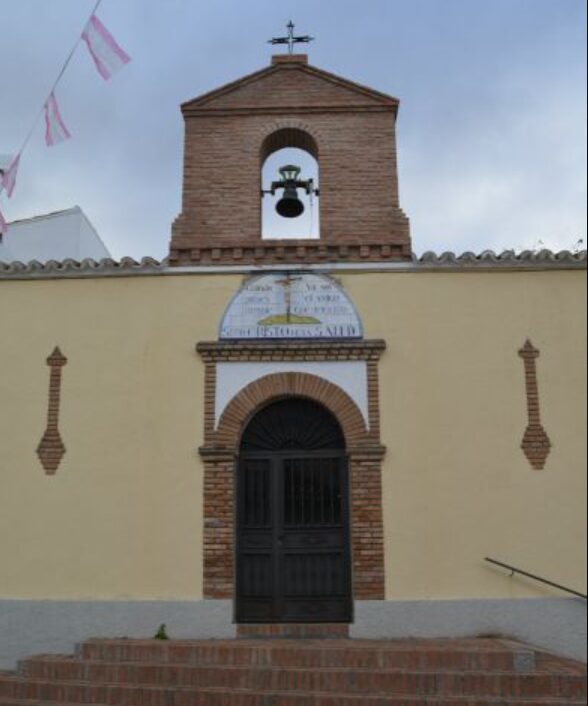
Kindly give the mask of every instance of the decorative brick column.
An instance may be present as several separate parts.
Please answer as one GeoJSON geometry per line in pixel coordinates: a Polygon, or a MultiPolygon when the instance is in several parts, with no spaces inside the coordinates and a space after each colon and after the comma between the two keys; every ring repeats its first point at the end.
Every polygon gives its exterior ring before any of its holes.
{"type": "Polygon", "coordinates": [[[37,448],[37,454],[47,475],[54,475],[66,450],[58,428],[61,390],[61,375],[62,367],[67,364],[67,359],[56,345],[51,355],[45,360],[50,368],[49,394],[46,430],[37,448]]]}
{"type": "Polygon", "coordinates": [[[524,345],[519,351],[519,356],[524,360],[526,393],[527,397],[528,424],[524,434],[521,446],[532,467],[538,470],[543,469],[551,447],[551,442],[540,421],[540,413],[536,365],[536,359],[541,354],[532,344],[528,338],[524,345]]]}
{"type": "Polygon", "coordinates": [[[280,342],[200,343],[197,348],[205,363],[205,397],[204,444],[200,449],[204,464],[204,598],[232,598],[234,589],[234,478],[241,434],[245,425],[259,409],[277,399],[297,396],[311,399],[326,407],[338,420],[345,436],[349,462],[352,566],[353,570],[353,595],[355,599],[383,599],[385,587],[381,471],[381,463],[385,450],[379,440],[378,375],[377,361],[385,347],[384,341],[298,342],[280,342]],[[369,428],[355,402],[338,386],[316,375],[297,372],[284,372],[266,375],[245,386],[227,405],[215,426],[214,390],[216,362],[268,361],[291,361],[295,360],[320,361],[363,360],[367,362],[369,428]]]}

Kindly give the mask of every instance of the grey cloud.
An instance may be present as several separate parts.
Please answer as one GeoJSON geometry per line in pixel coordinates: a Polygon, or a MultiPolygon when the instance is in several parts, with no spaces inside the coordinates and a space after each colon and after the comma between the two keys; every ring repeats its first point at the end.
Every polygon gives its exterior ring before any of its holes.
{"type": "MultiPolygon", "coordinates": [[[[418,0],[404,1],[372,0],[363,3],[299,0],[292,18],[301,32],[316,35],[316,42],[306,48],[313,64],[401,98],[398,134],[402,204],[411,219],[415,251],[527,247],[540,237],[552,247],[569,247],[569,240],[585,235],[585,184],[584,79],[585,11],[582,0],[493,0],[418,0]]],[[[9,202],[2,196],[2,208],[10,220],[80,204],[116,256],[165,255],[171,223],[180,208],[183,129],[179,103],[266,65],[272,52],[265,40],[285,30],[289,9],[270,0],[224,2],[104,0],[99,15],[134,61],[110,82],[102,82],[81,45],[57,93],[62,111],[73,137],[69,142],[48,150],[39,125],[24,156],[15,197],[9,202]]],[[[21,0],[2,8],[3,41],[0,45],[0,154],[17,148],[93,3],[79,0],[21,0]]]]}

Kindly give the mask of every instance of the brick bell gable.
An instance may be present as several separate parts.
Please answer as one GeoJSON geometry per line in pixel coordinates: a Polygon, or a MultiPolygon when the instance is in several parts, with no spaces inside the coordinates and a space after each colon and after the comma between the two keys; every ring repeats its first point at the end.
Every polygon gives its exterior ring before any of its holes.
{"type": "Polygon", "coordinates": [[[295,109],[352,107],[387,106],[396,114],[399,103],[398,99],[307,64],[307,55],[273,56],[271,65],[184,103],[181,107],[183,115],[187,116],[199,110],[231,110],[239,107],[260,111],[268,109],[295,109]],[[285,71],[287,71],[288,81],[284,81],[285,71]]]}
{"type": "Polygon", "coordinates": [[[201,264],[260,264],[264,263],[405,260],[412,257],[408,221],[399,204],[396,155],[395,124],[399,100],[308,65],[306,55],[275,56],[271,66],[181,105],[185,123],[185,143],[182,211],[173,225],[169,259],[172,265],[201,264]],[[299,147],[311,153],[319,161],[321,238],[313,240],[269,240],[261,238],[261,167],[267,156],[281,147],[299,147]]]}

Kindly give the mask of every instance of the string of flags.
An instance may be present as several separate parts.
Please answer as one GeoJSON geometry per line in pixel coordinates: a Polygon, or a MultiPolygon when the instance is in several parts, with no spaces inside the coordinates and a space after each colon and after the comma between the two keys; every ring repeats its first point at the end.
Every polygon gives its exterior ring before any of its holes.
{"type": "Polygon", "coordinates": [[[114,74],[125,66],[130,60],[130,58],[117,43],[95,14],[93,12],[81,36],[85,42],[92,57],[99,73],[103,79],[108,80],[114,74]]]}
{"type": "Polygon", "coordinates": [[[48,146],[52,146],[70,138],[71,136],[64,123],[61,117],[56,99],[53,91],[51,93],[45,104],[44,109],[46,130],[45,131],[45,141],[48,146]]]}
{"type": "MultiPolygon", "coordinates": [[[[50,147],[69,139],[71,135],[65,124],[61,115],[55,94],[55,90],[80,42],[84,41],[95,66],[100,75],[104,80],[108,80],[129,62],[130,58],[113,37],[96,15],[96,11],[102,0],[98,0],[82,32],[65,62],[42,108],[21,148],[4,172],[0,172],[0,193],[5,190],[7,197],[11,197],[15,188],[21,155],[42,113],[45,121],[45,144],[50,147]]],[[[0,235],[7,231],[7,224],[0,209],[0,235]]]]}

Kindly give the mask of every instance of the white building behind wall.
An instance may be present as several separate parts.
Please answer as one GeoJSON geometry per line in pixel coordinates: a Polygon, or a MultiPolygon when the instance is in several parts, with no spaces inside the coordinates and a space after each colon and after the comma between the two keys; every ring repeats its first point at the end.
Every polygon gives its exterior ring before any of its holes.
{"type": "Polygon", "coordinates": [[[0,241],[0,262],[19,261],[25,263],[35,260],[44,263],[51,260],[60,261],[67,259],[82,260],[86,258],[97,260],[111,257],[109,252],[92,224],[78,205],[68,209],[11,222],[6,233],[0,241]]]}

